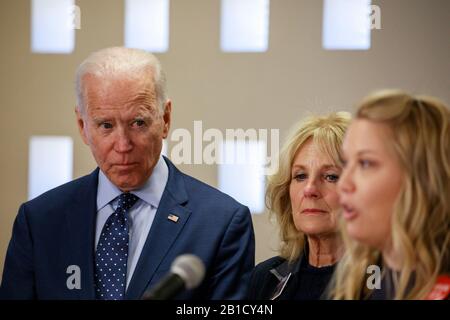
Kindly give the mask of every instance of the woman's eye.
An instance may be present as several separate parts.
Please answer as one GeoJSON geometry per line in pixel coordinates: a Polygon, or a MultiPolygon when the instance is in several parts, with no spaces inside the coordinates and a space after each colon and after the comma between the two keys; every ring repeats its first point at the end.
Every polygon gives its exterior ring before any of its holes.
{"type": "Polygon", "coordinates": [[[327,174],[326,176],[325,174],[325,178],[328,182],[332,182],[333,183],[338,181],[339,180],[339,176],[335,174],[327,174]]]}
{"type": "Polygon", "coordinates": [[[298,181],[304,181],[307,177],[307,175],[303,173],[298,174],[294,175],[294,179],[298,181]]]}
{"type": "Polygon", "coordinates": [[[368,160],[361,159],[360,161],[359,159],[359,164],[363,169],[368,168],[372,166],[372,162],[368,160]]]}

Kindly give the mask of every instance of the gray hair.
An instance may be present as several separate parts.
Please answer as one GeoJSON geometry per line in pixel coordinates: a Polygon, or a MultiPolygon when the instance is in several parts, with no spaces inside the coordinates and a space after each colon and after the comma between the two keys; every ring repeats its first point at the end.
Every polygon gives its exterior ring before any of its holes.
{"type": "Polygon", "coordinates": [[[167,100],[166,79],[164,72],[158,59],[152,54],[143,50],[120,47],[110,47],[95,52],[88,56],[78,67],[76,73],[76,89],[77,107],[81,111],[85,110],[83,79],[85,75],[89,74],[100,77],[109,77],[114,75],[135,76],[137,73],[146,71],[146,69],[150,69],[153,80],[157,100],[160,107],[160,111],[163,112],[164,104],[167,100]]]}

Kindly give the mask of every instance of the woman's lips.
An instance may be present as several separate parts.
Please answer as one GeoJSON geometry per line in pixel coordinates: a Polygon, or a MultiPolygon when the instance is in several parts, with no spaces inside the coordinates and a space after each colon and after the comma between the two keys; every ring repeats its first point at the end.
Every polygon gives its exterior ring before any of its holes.
{"type": "Polygon", "coordinates": [[[302,214],[320,214],[327,213],[327,211],[319,209],[313,208],[308,208],[301,211],[302,214]]]}
{"type": "Polygon", "coordinates": [[[344,219],[348,221],[352,220],[356,218],[358,214],[353,208],[347,205],[342,205],[343,209],[343,215],[344,219]]]}

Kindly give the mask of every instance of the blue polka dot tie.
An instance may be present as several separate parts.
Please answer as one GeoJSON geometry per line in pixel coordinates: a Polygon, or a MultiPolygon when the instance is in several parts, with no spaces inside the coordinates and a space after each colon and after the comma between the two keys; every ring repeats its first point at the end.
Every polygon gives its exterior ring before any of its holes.
{"type": "Polygon", "coordinates": [[[118,206],[114,213],[108,218],[102,230],[98,243],[95,258],[95,280],[96,298],[102,300],[120,300],[124,298],[126,286],[129,232],[127,212],[135,204],[138,199],[135,195],[128,193],[122,193],[118,198],[118,206]]]}

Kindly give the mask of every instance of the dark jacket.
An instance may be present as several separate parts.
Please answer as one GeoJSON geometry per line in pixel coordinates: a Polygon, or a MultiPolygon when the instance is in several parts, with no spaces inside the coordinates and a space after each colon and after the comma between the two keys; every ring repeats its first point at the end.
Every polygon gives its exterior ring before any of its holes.
{"type": "MultiPolygon", "coordinates": [[[[146,289],[153,287],[169,272],[172,262],[177,256],[187,253],[195,254],[204,262],[207,276],[198,288],[184,292],[176,299],[244,299],[250,274],[254,266],[254,235],[249,209],[228,196],[197,180],[181,172],[165,157],[169,170],[169,177],[152,225],[126,294],[126,299],[139,299],[146,289]],[[169,220],[168,215],[177,215],[178,221],[169,220]]],[[[95,230],[97,207],[98,168],[93,173],[52,190],[22,205],[14,225],[12,237],[8,248],[0,292],[0,299],[95,299],[94,279],[95,230]],[[67,284],[71,275],[67,270],[77,265],[80,284],[79,288],[70,288],[67,284]]]]}
{"type": "MultiPolygon", "coordinates": [[[[330,272],[316,275],[315,278],[311,278],[311,274],[313,274],[320,269],[309,266],[307,259],[305,255],[301,255],[298,259],[290,263],[285,259],[278,256],[269,259],[257,265],[253,271],[251,276],[250,285],[247,294],[247,298],[251,300],[285,300],[308,299],[313,299],[324,298],[324,291],[331,277],[330,272]],[[308,292],[301,292],[301,290],[308,290],[308,292]],[[307,287],[302,286],[309,282],[307,287]],[[317,298],[308,298],[308,296],[312,297],[317,296],[317,298]],[[313,279],[318,279],[317,284],[313,279]]],[[[328,270],[333,270],[335,267],[328,267],[328,270]]]]}

